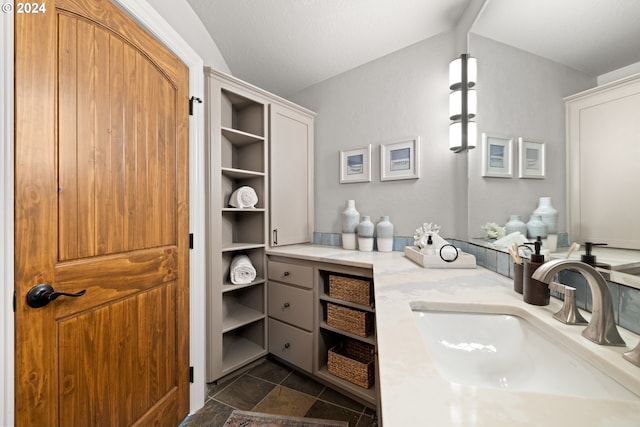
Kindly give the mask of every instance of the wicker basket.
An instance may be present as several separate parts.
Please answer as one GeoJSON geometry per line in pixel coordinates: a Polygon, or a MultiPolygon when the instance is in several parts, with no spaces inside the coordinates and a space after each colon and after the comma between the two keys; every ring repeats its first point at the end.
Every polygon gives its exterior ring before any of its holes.
{"type": "Polygon", "coordinates": [[[329,275],[329,296],[335,298],[363,305],[370,306],[372,302],[371,287],[371,282],[368,280],[357,279],[349,277],[334,275],[329,275]]]}
{"type": "Polygon", "coordinates": [[[339,344],[331,348],[328,352],[328,369],[329,373],[346,380],[361,387],[368,389],[373,385],[375,372],[373,346],[354,340],[346,339],[339,344]]]}
{"type": "Polygon", "coordinates": [[[373,313],[353,309],[330,303],[327,303],[327,324],[332,327],[355,334],[359,336],[366,337],[370,335],[373,331],[373,313]]]}

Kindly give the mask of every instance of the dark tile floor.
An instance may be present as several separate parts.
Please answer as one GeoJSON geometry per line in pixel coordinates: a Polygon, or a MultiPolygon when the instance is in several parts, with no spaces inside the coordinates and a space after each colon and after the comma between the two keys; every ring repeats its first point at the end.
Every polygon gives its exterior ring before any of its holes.
{"type": "Polygon", "coordinates": [[[292,416],[348,421],[350,427],[376,427],[375,411],[271,359],[266,360],[242,374],[233,378],[225,379],[217,384],[210,384],[205,406],[182,423],[180,427],[211,427],[222,426],[234,409],[292,416]]]}

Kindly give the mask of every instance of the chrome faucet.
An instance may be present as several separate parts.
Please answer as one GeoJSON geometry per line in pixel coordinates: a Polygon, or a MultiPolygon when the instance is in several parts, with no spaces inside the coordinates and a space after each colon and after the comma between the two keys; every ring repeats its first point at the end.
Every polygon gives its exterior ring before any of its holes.
{"type": "Polygon", "coordinates": [[[532,278],[543,282],[549,284],[557,273],[563,270],[573,270],[578,272],[584,276],[591,289],[593,304],[592,317],[587,327],[583,330],[582,335],[588,339],[600,345],[625,346],[625,342],[621,337],[617,329],[614,317],[613,306],[609,289],[605,279],[595,268],[585,263],[573,260],[561,259],[557,259],[543,264],[533,273],[532,278]]]}

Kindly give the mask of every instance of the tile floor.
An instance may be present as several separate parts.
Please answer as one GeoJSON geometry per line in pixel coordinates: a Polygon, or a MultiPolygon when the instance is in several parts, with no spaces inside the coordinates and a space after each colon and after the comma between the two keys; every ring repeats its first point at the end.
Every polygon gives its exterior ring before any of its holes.
{"type": "Polygon", "coordinates": [[[225,421],[234,409],[303,417],[348,421],[350,427],[376,427],[375,411],[271,359],[265,361],[240,375],[209,386],[208,396],[204,407],[183,422],[180,427],[210,427],[223,426],[225,421]]]}

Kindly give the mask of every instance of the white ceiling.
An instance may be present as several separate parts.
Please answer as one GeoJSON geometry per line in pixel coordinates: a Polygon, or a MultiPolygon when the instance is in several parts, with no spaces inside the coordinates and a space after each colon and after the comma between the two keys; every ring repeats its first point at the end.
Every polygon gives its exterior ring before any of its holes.
{"type": "MultiPolygon", "coordinates": [[[[285,97],[316,83],[453,28],[470,0],[187,0],[212,36],[234,76],[285,97]]],[[[565,64],[596,76],[640,61],[640,0],[487,0],[487,4],[473,28],[473,32],[565,64]]]]}
{"type": "Polygon", "coordinates": [[[595,76],[598,76],[634,63],[640,62],[640,0],[489,0],[473,28],[473,32],[569,66],[595,76]]]}

